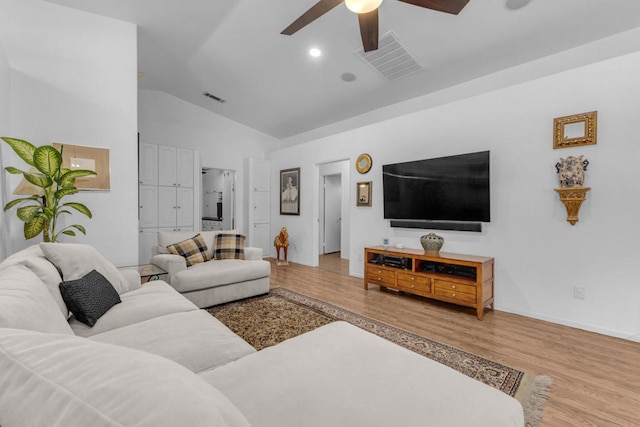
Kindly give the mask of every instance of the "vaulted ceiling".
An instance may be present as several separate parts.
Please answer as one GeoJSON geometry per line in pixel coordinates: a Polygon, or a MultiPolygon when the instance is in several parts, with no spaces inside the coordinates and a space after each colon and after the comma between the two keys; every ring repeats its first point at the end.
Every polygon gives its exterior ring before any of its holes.
{"type": "Polygon", "coordinates": [[[640,26],[640,0],[471,0],[458,16],[422,8],[395,0],[384,0],[379,9],[379,32],[381,37],[392,31],[402,48],[416,60],[421,70],[391,81],[356,52],[362,47],[357,16],[341,4],[290,37],[279,33],[314,4],[317,0],[47,0],[55,3],[133,23],[138,26],[138,67],[144,76],[139,79],[140,88],[162,91],[280,139],[288,138],[377,109],[436,91],[503,69],[527,62],[640,26]],[[323,54],[315,59],[307,53],[312,46],[320,49],[323,54]],[[223,99],[224,104],[203,95],[204,91],[223,99]],[[527,4],[518,10],[509,9],[509,5],[527,4]]]}

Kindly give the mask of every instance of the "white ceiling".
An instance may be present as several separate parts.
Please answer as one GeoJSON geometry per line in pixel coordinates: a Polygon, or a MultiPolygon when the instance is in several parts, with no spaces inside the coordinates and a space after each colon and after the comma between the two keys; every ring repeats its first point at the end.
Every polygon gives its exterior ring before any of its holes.
{"type": "Polygon", "coordinates": [[[385,0],[379,9],[381,35],[392,30],[425,69],[420,72],[392,83],[354,53],[361,45],[357,16],[340,5],[292,36],[284,36],[279,33],[317,1],[308,0],[47,0],[55,3],[138,24],[138,69],[145,74],[139,81],[140,88],[162,91],[278,138],[284,139],[374,110],[448,87],[503,69],[549,55],[640,26],[640,0],[533,0],[523,9],[512,11],[505,8],[505,0],[473,0],[456,16],[421,8],[394,0],[385,0]],[[322,49],[323,57],[313,59],[306,53],[311,46],[322,49]],[[227,100],[222,104],[202,96],[205,91],[227,100]],[[354,82],[344,82],[340,76],[348,71],[357,77],[354,82]]]}

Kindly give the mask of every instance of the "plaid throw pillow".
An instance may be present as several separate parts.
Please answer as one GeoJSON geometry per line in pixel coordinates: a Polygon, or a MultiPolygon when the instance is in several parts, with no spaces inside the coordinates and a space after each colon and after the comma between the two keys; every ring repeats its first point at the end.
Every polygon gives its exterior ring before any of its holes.
{"type": "Polygon", "coordinates": [[[215,260],[228,259],[245,259],[244,252],[244,244],[246,236],[242,234],[221,233],[214,236],[213,255],[215,260]]]}
{"type": "Polygon", "coordinates": [[[173,254],[182,256],[186,259],[187,267],[210,260],[210,258],[206,244],[201,234],[198,234],[192,238],[167,246],[167,249],[173,254]]]}

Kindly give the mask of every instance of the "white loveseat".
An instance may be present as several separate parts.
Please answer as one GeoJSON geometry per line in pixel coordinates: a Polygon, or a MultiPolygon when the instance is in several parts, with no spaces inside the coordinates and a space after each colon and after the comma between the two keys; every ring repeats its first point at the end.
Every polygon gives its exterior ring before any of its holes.
{"type": "Polygon", "coordinates": [[[522,406],[513,398],[457,372],[349,324],[339,321],[257,352],[207,312],[200,310],[163,281],[155,281],[141,286],[135,272],[124,276],[86,245],[61,246],[44,252],[38,244],[20,252],[0,263],[0,423],[1,427],[58,426],[271,426],[276,427],[325,426],[339,427],[356,426],[523,426],[522,406]],[[68,313],[57,284],[86,273],[87,269],[95,269],[109,279],[121,299],[90,328],[68,313]]]}
{"type": "Polygon", "coordinates": [[[261,248],[249,247],[244,247],[244,259],[213,259],[214,237],[222,233],[235,233],[235,231],[205,231],[198,233],[204,238],[211,260],[193,265],[188,267],[184,257],[170,253],[167,247],[171,245],[194,237],[197,233],[193,232],[158,231],[158,245],[153,248],[151,262],[164,270],[168,273],[167,282],[188,299],[199,307],[203,308],[249,297],[267,293],[269,289],[270,263],[263,260],[263,252],[261,248]]]}

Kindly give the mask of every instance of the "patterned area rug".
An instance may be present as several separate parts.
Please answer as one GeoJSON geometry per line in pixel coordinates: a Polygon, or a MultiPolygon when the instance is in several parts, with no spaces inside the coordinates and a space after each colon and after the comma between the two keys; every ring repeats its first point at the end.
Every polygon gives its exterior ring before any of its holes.
{"type": "Polygon", "coordinates": [[[282,288],[275,288],[267,295],[213,307],[207,310],[256,349],[260,350],[337,320],[343,320],[413,351],[450,367],[468,376],[498,389],[520,401],[524,409],[526,426],[534,427],[538,425],[546,402],[551,381],[547,376],[534,376],[507,366],[409,332],[307,296],[282,288]]]}

